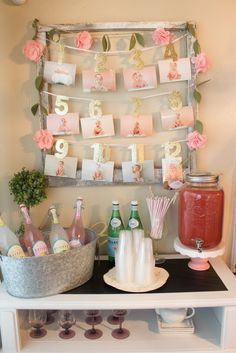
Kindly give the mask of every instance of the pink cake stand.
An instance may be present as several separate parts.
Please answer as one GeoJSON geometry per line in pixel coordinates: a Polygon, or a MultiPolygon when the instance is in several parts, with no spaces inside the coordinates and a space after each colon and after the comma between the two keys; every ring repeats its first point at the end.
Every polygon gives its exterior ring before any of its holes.
{"type": "Polygon", "coordinates": [[[185,255],[191,258],[191,259],[188,264],[188,267],[194,270],[201,271],[207,270],[210,266],[208,260],[210,258],[212,258],[223,255],[225,248],[224,244],[222,242],[216,247],[211,249],[203,250],[200,253],[198,250],[190,248],[181,243],[180,239],[177,237],[174,242],[174,247],[176,251],[183,255],[185,255]]]}

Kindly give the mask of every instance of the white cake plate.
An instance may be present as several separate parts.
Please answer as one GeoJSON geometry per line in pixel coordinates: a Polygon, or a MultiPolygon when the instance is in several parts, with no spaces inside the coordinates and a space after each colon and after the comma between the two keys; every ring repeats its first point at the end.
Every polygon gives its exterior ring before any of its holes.
{"type": "Polygon", "coordinates": [[[208,262],[208,258],[212,258],[223,255],[225,248],[224,243],[222,242],[216,247],[209,249],[205,249],[200,252],[196,249],[193,249],[182,244],[179,238],[177,237],[174,242],[174,249],[181,254],[189,256],[191,259],[187,266],[191,268],[198,271],[203,271],[209,269],[210,266],[208,262]]]}
{"type": "Polygon", "coordinates": [[[103,278],[105,283],[120,290],[130,292],[146,292],[154,290],[158,288],[159,288],[165,284],[169,276],[169,274],[165,269],[157,267],[154,268],[155,281],[153,283],[146,286],[141,286],[135,283],[120,283],[116,281],[116,278],[115,267],[111,268],[108,272],[104,274],[103,278]]]}

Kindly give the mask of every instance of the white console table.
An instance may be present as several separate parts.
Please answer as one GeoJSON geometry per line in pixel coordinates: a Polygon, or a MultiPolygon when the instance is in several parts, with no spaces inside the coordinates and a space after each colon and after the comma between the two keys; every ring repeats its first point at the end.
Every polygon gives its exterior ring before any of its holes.
{"type": "Polygon", "coordinates": [[[176,292],[162,292],[133,294],[129,293],[107,293],[61,294],[49,297],[33,299],[21,299],[10,296],[6,291],[3,283],[0,288],[0,309],[2,346],[0,353],[7,353],[25,352],[34,353],[102,353],[106,352],[113,353],[160,353],[189,352],[200,353],[215,352],[236,353],[236,335],[235,331],[236,317],[236,280],[234,276],[222,260],[217,258],[210,261],[213,268],[227,289],[223,290],[176,292]],[[48,335],[40,339],[34,339],[29,336],[29,330],[25,324],[27,309],[73,309],[78,311],[79,320],[74,327],[76,334],[74,338],[67,340],[63,340],[58,337],[58,327],[54,324],[45,327],[48,335]],[[157,329],[157,317],[153,309],[157,307],[195,307],[196,313],[193,319],[195,329],[195,333],[167,334],[159,333],[157,329]],[[82,319],[84,309],[102,309],[103,322],[99,325],[104,334],[99,340],[89,340],[84,337],[85,324],[82,319]],[[130,336],[123,340],[116,340],[111,335],[112,327],[106,322],[106,318],[112,309],[130,309],[129,314],[126,318],[124,324],[131,332],[130,336]]]}

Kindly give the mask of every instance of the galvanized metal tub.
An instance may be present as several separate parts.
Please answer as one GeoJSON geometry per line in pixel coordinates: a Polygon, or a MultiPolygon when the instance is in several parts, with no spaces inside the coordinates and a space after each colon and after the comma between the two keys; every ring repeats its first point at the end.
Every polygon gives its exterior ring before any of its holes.
{"type": "Polygon", "coordinates": [[[75,288],[85,283],[92,277],[93,271],[96,247],[96,234],[93,230],[86,229],[86,233],[89,236],[90,242],[83,246],[77,249],[73,249],[64,253],[54,254],[42,257],[32,257],[18,258],[3,256],[2,255],[0,263],[5,286],[8,293],[16,297],[27,298],[34,298],[48,296],[58,294],[75,288]]]}

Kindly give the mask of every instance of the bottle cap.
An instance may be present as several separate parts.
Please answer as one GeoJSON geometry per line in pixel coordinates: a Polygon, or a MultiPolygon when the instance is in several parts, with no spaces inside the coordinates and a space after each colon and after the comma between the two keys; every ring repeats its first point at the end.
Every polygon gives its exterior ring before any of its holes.
{"type": "Polygon", "coordinates": [[[138,205],[138,201],[134,200],[132,201],[131,202],[132,207],[133,206],[137,206],[138,205]]]}
{"type": "Polygon", "coordinates": [[[83,197],[79,196],[79,198],[78,196],[76,200],[80,200],[83,201],[83,197]]]}
{"type": "Polygon", "coordinates": [[[19,205],[20,208],[26,207],[26,205],[22,203],[22,204],[19,205]]]}
{"type": "Polygon", "coordinates": [[[111,202],[113,203],[111,204],[115,205],[119,205],[119,201],[116,200],[111,202]]]}

